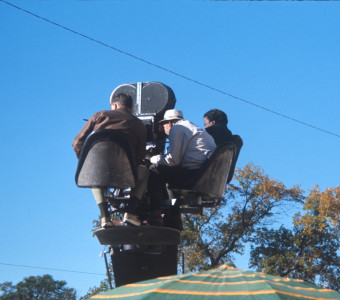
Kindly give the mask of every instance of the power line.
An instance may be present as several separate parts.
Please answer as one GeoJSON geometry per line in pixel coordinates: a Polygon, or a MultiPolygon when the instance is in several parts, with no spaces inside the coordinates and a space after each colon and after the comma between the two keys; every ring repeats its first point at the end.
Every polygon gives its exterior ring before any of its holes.
{"type": "Polygon", "coordinates": [[[0,265],[3,265],[15,267],[22,267],[27,268],[40,269],[53,271],[57,271],[73,273],[86,274],[92,275],[96,275],[105,276],[105,274],[96,273],[90,272],[78,271],[63,269],[49,268],[45,267],[41,267],[25,265],[14,264],[4,263],[0,262],[0,265]]]}
{"type": "Polygon", "coordinates": [[[295,122],[300,124],[311,128],[334,136],[340,138],[340,135],[310,124],[291,117],[250,101],[233,95],[222,90],[196,80],[161,66],[153,63],[142,58],[136,56],[123,50],[117,48],[100,41],[81,33],[59,24],[48,19],[40,16],[27,10],[10,3],[4,0],[0,0],[2,2],[17,9],[49,23],[75,34],[106,47],[137,60],[162,70],[204,87],[232,98],[268,112],[295,122]]]}

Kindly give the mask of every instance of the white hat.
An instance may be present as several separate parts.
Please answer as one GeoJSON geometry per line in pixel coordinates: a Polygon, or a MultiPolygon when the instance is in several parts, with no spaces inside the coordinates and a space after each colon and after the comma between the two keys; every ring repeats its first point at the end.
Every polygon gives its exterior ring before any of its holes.
{"type": "Polygon", "coordinates": [[[167,110],[164,115],[164,119],[159,121],[159,123],[163,123],[168,121],[175,120],[183,119],[183,115],[182,111],[173,109],[169,109],[171,110],[167,110]]]}

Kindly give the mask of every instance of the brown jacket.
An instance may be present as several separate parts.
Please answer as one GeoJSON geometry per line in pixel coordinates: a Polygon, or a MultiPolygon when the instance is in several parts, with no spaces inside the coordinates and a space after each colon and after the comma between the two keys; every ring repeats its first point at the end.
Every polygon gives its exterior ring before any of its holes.
{"type": "Polygon", "coordinates": [[[116,129],[120,130],[128,136],[132,145],[135,155],[137,165],[141,164],[145,156],[146,141],[146,137],[147,133],[146,128],[141,120],[140,120],[125,109],[121,109],[115,110],[103,111],[95,113],[87,122],[82,129],[77,135],[74,140],[72,145],[75,152],[78,158],[83,144],[87,136],[92,132],[101,129],[116,129]]]}

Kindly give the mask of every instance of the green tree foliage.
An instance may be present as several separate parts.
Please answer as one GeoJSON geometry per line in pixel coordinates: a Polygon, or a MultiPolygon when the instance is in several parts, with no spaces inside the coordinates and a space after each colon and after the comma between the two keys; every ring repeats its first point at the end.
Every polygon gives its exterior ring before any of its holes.
{"type": "Polygon", "coordinates": [[[3,300],[66,300],[76,300],[76,291],[72,288],[68,288],[65,281],[57,281],[53,279],[51,275],[44,275],[42,276],[33,276],[27,277],[15,285],[12,284],[12,282],[5,282],[0,285],[0,299],[3,300]]]}
{"type": "Polygon", "coordinates": [[[280,207],[288,203],[301,202],[303,199],[302,192],[298,186],[291,188],[284,187],[284,184],[265,175],[262,169],[249,163],[244,169],[238,169],[235,173],[236,184],[228,186],[226,197],[226,202],[217,208],[206,209],[204,216],[198,215],[185,215],[183,219],[184,229],[181,236],[182,240],[181,249],[185,256],[185,271],[196,271],[208,269],[215,267],[224,263],[228,260],[232,259],[232,254],[242,254],[246,243],[267,224],[280,207]]]}
{"type": "Polygon", "coordinates": [[[93,287],[88,290],[87,294],[79,298],[81,299],[78,300],[86,300],[90,298],[90,297],[98,294],[102,292],[104,292],[110,290],[109,284],[108,284],[106,280],[104,280],[100,282],[99,287],[93,287]]]}
{"type": "Polygon", "coordinates": [[[282,226],[277,230],[264,228],[259,232],[254,240],[254,245],[251,251],[251,258],[250,265],[258,270],[275,275],[300,279],[321,285],[324,287],[340,291],[340,186],[333,188],[329,188],[322,192],[317,185],[309,194],[304,203],[303,210],[303,214],[298,213],[294,216],[292,229],[288,229],[282,226]]]}
{"type": "Polygon", "coordinates": [[[15,286],[13,286],[12,282],[5,282],[0,284],[0,299],[3,300],[8,300],[15,299],[15,293],[16,291],[15,286]]]}

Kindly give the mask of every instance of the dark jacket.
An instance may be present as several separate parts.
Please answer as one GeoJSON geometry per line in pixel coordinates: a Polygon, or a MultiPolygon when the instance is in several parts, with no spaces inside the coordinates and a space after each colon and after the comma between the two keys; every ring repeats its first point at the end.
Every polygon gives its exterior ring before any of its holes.
{"type": "Polygon", "coordinates": [[[87,136],[92,132],[101,129],[115,129],[120,131],[128,136],[135,154],[136,164],[141,164],[145,156],[146,143],[146,139],[147,133],[146,128],[141,120],[140,120],[125,109],[121,109],[115,110],[103,111],[95,113],[87,122],[82,129],[76,136],[72,145],[75,152],[78,158],[83,144],[87,136]]]}
{"type": "Polygon", "coordinates": [[[206,128],[206,130],[214,139],[216,146],[219,147],[224,145],[229,144],[233,142],[232,132],[228,129],[226,125],[218,123],[214,125],[206,128]]]}

